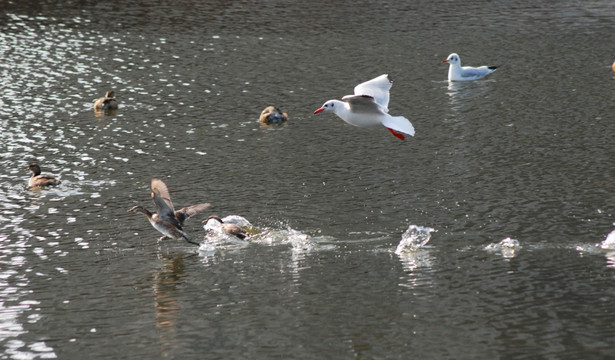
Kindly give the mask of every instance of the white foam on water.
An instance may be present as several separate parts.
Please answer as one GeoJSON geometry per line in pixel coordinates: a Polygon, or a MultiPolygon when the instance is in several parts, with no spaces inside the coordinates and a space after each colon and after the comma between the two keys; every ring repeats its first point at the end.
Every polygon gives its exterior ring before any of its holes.
{"type": "Polygon", "coordinates": [[[431,238],[431,233],[436,231],[435,229],[428,227],[419,226],[415,225],[410,225],[406,231],[402,234],[402,238],[395,251],[397,255],[407,252],[414,252],[418,250],[429,242],[431,238]]]}

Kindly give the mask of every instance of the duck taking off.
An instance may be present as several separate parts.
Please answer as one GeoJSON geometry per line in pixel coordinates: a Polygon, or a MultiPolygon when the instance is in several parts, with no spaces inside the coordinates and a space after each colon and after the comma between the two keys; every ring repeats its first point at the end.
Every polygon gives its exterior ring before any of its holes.
{"type": "Polygon", "coordinates": [[[156,213],[152,213],[138,204],[127,211],[131,213],[136,211],[140,211],[146,216],[153,227],[165,236],[160,238],[168,237],[179,240],[183,238],[191,244],[200,245],[200,243],[190,240],[185,233],[183,229],[184,221],[201,211],[210,207],[210,203],[205,203],[189,206],[175,211],[167,186],[162,180],[155,178],[151,180],[152,198],[156,206],[156,213]]]}

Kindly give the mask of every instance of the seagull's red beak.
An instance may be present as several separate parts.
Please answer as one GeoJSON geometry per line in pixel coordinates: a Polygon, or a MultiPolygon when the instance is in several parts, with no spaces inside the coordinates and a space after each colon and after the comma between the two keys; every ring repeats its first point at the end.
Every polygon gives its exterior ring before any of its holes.
{"type": "Polygon", "coordinates": [[[317,114],[325,110],[322,108],[320,108],[318,109],[313,113],[316,114],[317,114]]]}
{"type": "Polygon", "coordinates": [[[448,63],[448,60],[446,59],[443,60],[444,63],[448,63]]]}

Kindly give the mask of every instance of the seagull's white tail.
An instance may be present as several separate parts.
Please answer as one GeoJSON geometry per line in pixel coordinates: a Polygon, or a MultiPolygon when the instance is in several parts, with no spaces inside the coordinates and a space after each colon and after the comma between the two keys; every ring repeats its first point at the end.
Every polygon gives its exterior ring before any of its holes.
{"type": "Polygon", "coordinates": [[[382,121],[382,124],[386,127],[397,137],[403,140],[403,136],[395,132],[406,134],[414,137],[415,132],[413,127],[409,120],[402,116],[397,116],[395,117],[389,117],[382,121]]]}

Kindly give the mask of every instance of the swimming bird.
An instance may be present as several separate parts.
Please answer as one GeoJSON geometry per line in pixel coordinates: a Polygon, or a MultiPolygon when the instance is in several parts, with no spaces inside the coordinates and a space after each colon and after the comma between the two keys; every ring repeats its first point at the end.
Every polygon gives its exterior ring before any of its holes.
{"type": "Polygon", "coordinates": [[[153,178],[151,181],[152,197],[157,209],[155,215],[141,206],[137,205],[127,211],[131,213],[137,211],[142,212],[148,219],[154,228],[164,235],[161,239],[168,237],[178,240],[183,238],[191,244],[200,245],[200,243],[190,240],[182,229],[185,220],[191,217],[197,213],[209,207],[210,203],[205,203],[189,206],[175,211],[167,186],[161,179],[153,178]]]}
{"type": "Polygon", "coordinates": [[[499,66],[481,66],[479,67],[461,66],[460,58],[458,54],[452,53],[442,62],[449,63],[448,81],[467,81],[476,80],[482,78],[491,73],[495,71],[499,66]]]}
{"type": "Polygon", "coordinates": [[[259,119],[259,122],[264,125],[279,124],[286,122],[288,119],[288,114],[282,111],[278,108],[274,106],[267,106],[262,112],[259,119]]]}
{"type": "Polygon", "coordinates": [[[395,136],[403,141],[405,138],[404,134],[414,136],[414,128],[408,119],[402,116],[392,116],[388,114],[389,91],[392,86],[392,78],[387,74],[385,74],[365,82],[358,85],[354,88],[354,95],[346,95],[341,100],[330,100],[326,102],[318,109],[313,114],[317,114],[324,111],[332,111],[339,117],[346,122],[352,125],[360,127],[373,127],[384,126],[395,136]]]}
{"type": "Polygon", "coordinates": [[[221,218],[215,215],[211,215],[206,219],[201,222],[206,225],[210,220],[213,220],[219,222],[221,226],[221,230],[225,233],[235,236],[242,240],[249,236],[248,231],[243,227],[237,224],[233,223],[224,222],[221,218]]]}
{"type": "Polygon", "coordinates": [[[53,186],[61,184],[61,180],[49,174],[41,174],[41,170],[39,165],[34,162],[29,164],[28,170],[32,171],[32,175],[29,179],[29,187],[38,187],[53,186]]]}
{"type": "Polygon", "coordinates": [[[116,99],[115,98],[115,92],[111,90],[110,90],[106,92],[105,96],[98,99],[94,104],[94,109],[98,111],[111,110],[117,110],[118,108],[118,103],[116,99]]]}

